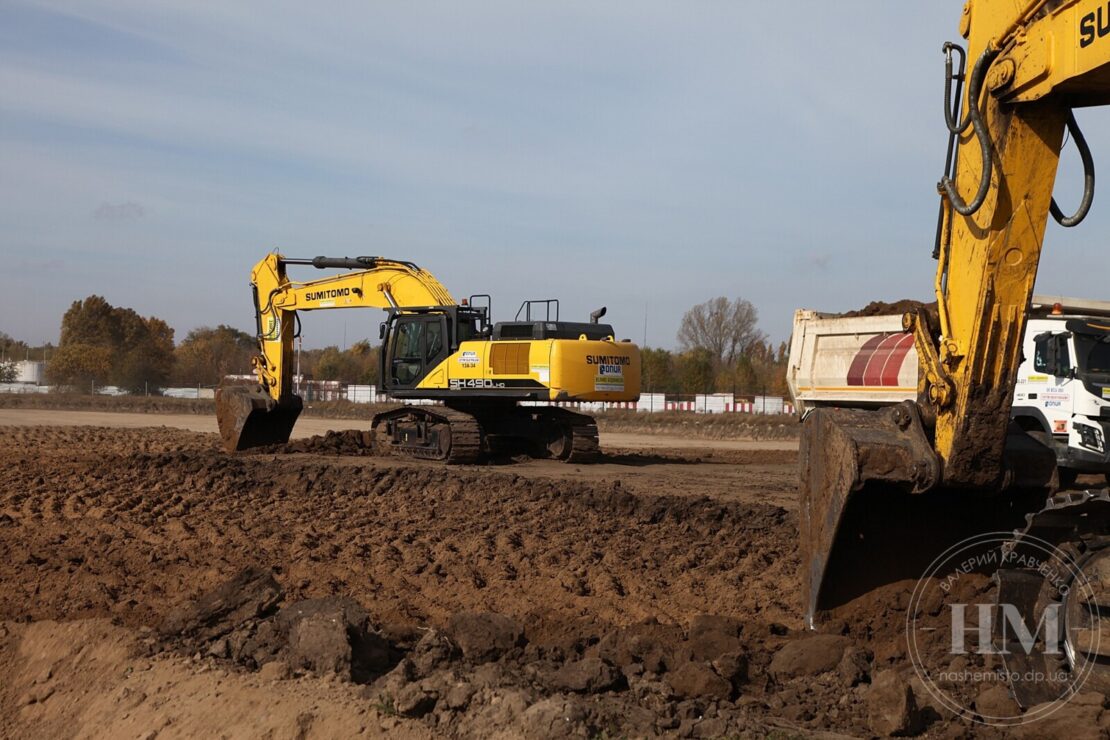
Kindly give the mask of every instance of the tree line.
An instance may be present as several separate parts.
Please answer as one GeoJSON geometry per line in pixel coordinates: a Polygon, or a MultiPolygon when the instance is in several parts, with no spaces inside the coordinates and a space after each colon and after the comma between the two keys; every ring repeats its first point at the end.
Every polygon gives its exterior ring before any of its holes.
{"type": "MultiPolygon", "coordinates": [[[[132,309],[112,306],[102,297],[93,295],[73,303],[62,317],[59,346],[31,347],[0,332],[0,382],[9,382],[15,366],[7,360],[47,356],[46,375],[50,383],[79,390],[110,385],[138,393],[173,386],[217,386],[225,376],[253,374],[252,359],[258,352],[256,337],[228,325],[191,329],[179,343],[174,342],[174,330],[158,317],[142,317],[132,309]]],[[[652,393],[687,394],[730,392],[739,395],[785,395],[786,342],[774,346],[758,327],[758,311],[747,300],[718,297],[687,310],[677,335],[679,350],[642,347],[642,391],[652,393]]],[[[344,350],[334,346],[297,352],[296,361],[303,377],[360,384],[378,384],[379,348],[362,339],[344,350]]]]}
{"type": "MultiPolygon", "coordinates": [[[[160,388],[176,386],[218,386],[225,376],[253,374],[252,359],[258,352],[258,343],[253,335],[225,325],[192,329],[179,344],[174,342],[174,330],[158,317],[143,317],[132,309],[113,306],[100,296],[93,295],[73,303],[62,317],[60,339],[57,346],[31,347],[0,332],[0,383],[14,379],[14,360],[46,358],[46,379],[52,384],[80,391],[106,386],[116,386],[132,392],[153,392],[160,388]]],[[[378,376],[377,349],[364,340],[344,350],[334,346],[297,352],[301,374],[315,379],[374,384],[378,376]]]]}
{"type": "Polygon", "coordinates": [[[717,297],[693,307],[684,314],[677,336],[679,351],[646,347],[642,349],[641,387],[643,392],[674,394],[731,393],[735,395],[786,395],[787,342],[773,345],[758,327],[758,311],[749,301],[739,298],[733,300],[717,297]]]}

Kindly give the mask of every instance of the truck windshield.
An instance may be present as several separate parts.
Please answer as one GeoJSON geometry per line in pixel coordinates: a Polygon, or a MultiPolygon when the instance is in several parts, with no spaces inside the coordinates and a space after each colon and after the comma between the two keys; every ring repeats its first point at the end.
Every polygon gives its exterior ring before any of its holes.
{"type": "Polygon", "coordinates": [[[1077,361],[1080,371],[1086,375],[1104,376],[1110,378],[1110,334],[1075,333],[1075,341],[1077,356],[1077,361]]]}

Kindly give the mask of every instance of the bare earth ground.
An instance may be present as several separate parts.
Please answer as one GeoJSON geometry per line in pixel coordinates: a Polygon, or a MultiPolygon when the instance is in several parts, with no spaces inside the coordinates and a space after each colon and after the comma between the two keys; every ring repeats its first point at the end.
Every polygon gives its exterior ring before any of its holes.
{"type": "MultiPolygon", "coordinates": [[[[604,462],[586,467],[537,460],[452,468],[370,454],[342,454],[311,434],[356,423],[303,419],[298,450],[229,456],[219,450],[211,418],[4,409],[0,411],[0,734],[8,737],[149,737],[538,736],[631,737],[661,735],[778,737],[882,734],[884,716],[898,713],[899,694],[872,689],[873,680],[893,674],[922,707],[909,731],[939,737],[1002,736],[930,705],[904,654],[905,583],[871,594],[826,635],[803,632],[798,594],[796,444],[674,440],[603,434],[604,462]],[[190,603],[252,567],[251,587],[190,603]]],[[[1067,707],[1027,736],[1103,737],[1110,723],[1102,695],[1089,695],[1067,707]]]]}

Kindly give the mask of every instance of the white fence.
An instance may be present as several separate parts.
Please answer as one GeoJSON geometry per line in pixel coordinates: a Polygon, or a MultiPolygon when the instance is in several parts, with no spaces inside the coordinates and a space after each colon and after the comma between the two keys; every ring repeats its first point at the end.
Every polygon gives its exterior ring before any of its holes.
{"type": "MultiPolygon", "coordinates": [[[[668,400],[665,394],[643,393],[637,402],[562,402],[524,401],[521,405],[532,406],[554,405],[594,413],[610,410],[625,410],[649,413],[671,411],[704,413],[794,414],[793,406],[781,397],[758,396],[751,400],[735,397],[731,394],[699,394],[691,400],[668,400]]],[[[360,404],[389,403],[394,400],[373,385],[344,385],[336,381],[314,382],[302,383],[302,396],[305,402],[344,400],[360,404]]],[[[161,389],[160,394],[166,397],[185,399],[214,399],[214,389],[209,387],[172,387],[161,389]]],[[[0,393],[19,393],[28,394],[53,392],[54,387],[22,383],[0,384],[0,393]]],[[[126,395],[126,391],[112,386],[97,388],[97,393],[104,395],[126,395]]],[[[428,399],[405,399],[404,403],[411,405],[430,405],[438,402],[428,399]]]]}
{"type": "Polygon", "coordinates": [[[215,389],[208,387],[173,387],[161,389],[161,395],[167,397],[185,399],[214,399],[215,395],[215,389]]]}
{"type": "Polygon", "coordinates": [[[15,394],[33,394],[48,393],[53,390],[53,386],[45,386],[23,383],[4,383],[0,385],[0,393],[15,394]]]}
{"type": "Polygon", "coordinates": [[[755,401],[737,399],[730,394],[719,394],[697,395],[694,400],[666,400],[664,394],[642,394],[638,402],[555,402],[529,401],[522,404],[532,406],[552,405],[576,409],[591,413],[612,410],[631,410],[642,412],[682,411],[696,413],[793,414],[793,406],[780,397],[757,397],[755,401]]]}

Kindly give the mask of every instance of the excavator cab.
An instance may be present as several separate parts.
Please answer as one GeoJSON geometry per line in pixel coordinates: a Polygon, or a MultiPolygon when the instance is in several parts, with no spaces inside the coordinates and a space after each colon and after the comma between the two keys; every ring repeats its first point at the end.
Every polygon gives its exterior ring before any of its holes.
{"type": "Polygon", "coordinates": [[[382,323],[380,335],[383,349],[380,358],[380,377],[383,388],[390,392],[413,389],[435,368],[464,342],[489,335],[488,306],[472,307],[468,305],[409,309],[390,312],[386,321],[382,323]]]}
{"type": "Polygon", "coordinates": [[[448,329],[445,315],[409,315],[393,317],[394,329],[388,332],[385,355],[386,365],[381,375],[385,388],[412,388],[434,367],[442,361],[446,355],[445,335],[448,329]]]}

